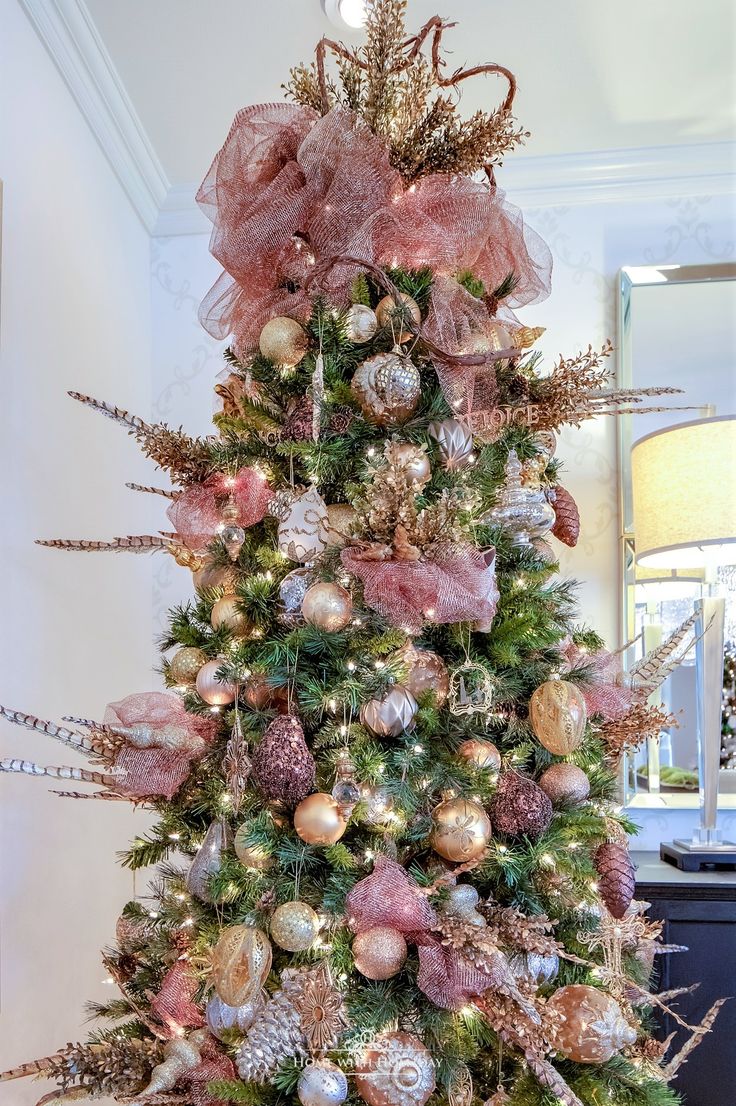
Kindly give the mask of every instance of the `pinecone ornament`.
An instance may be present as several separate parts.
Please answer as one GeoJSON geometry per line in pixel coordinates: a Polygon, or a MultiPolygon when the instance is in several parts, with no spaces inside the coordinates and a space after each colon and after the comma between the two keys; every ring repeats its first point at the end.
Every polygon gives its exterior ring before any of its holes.
{"type": "Polygon", "coordinates": [[[283,438],[294,441],[305,441],[312,438],[313,430],[313,399],[309,396],[302,396],[290,404],[282,430],[283,438]]]}
{"type": "Polygon", "coordinates": [[[533,840],[541,836],[547,829],[552,819],[553,813],[552,803],[549,798],[533,780],[514,771],[507,771],[500,777],[491,811],[491,819],[494,830],[506,836],[526,836],[533,840]]]}
{"type": "Polygon", "coordinates": [[[570,547],[575,547],[578,541],[580,529],[580,519],[577,504],[569,492],[560,485],[555,485],[550,494],[550,499],[553,504],[555,513],[555,523],[550,532],[559,540],[570,547]]]}
{"type": "Polygon", "coordinates": [[[236,1065],[241,1079],[246,1083],[266,1083],[284,1061],[293,1058],[303,1058],[307,1056],[306,1042],[297,1005],[305,987],[313,972],[286,969],[281,976],[281,986],[267,1003],[250,1029],[236,1056],[236,1065]]]}
{"type": "Polygon", "coordinates": [[[302,726],[293,715],[283,715],[270,723],[252,756],[252,777],[268,799],[281,802],[290,807],[294,807],[314,789],[316,773],[315,761],[306,743],[302,726]]]}
{"type": "Polygon", "coordinates": [[[601,896],[611,915],[617,919],[622,919],[634,897],[635,887],[635,871],[626,845],[616,841],[609,841],[599,846],[594,855],[594,862],[598,875],[598,885],[601,896]]]}

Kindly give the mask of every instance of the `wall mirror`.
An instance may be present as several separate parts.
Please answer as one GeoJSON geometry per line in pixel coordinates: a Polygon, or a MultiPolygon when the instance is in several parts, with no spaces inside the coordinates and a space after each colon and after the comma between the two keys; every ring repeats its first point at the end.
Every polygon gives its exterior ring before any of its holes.
{"type": "MultiPolygon", "coordinates": [[[[631,447],[647,435],[695,419],[736,414],[736,263],[698,266],[632,267],[621,269],[619,291],[619,386],[625,388],[667,385],[683,389],[682,397],[669,397],[663,402],[686,405],[691,409],[620,417],[618,442],[621,532],[621,642],[636,642],[626,655],[627,666],[666,637],[692,612],[694,602],[715,585],[726,601],[723,728],[719,782],[719,807],[736,808],[736,715],[729,720],[728,698],[736,700],[734,681],[736,645],[736,566],[719,567],[707,582],[704,568],[666,570],[636,566],[632,495],[631,447]]],[[[695,654],[694,648],[661,688],[662,705],[679,718],[679,725],[627,758],[623,767],[624,800],[627,806],[655,808],[680,807],[696,809],[699,803],[695,654]]],[[[713,465],[712,479],[716,483],[720,476],[713,465]]],[[[708,456],[703,456],[702,466],[713,464],[708,456]]]]}

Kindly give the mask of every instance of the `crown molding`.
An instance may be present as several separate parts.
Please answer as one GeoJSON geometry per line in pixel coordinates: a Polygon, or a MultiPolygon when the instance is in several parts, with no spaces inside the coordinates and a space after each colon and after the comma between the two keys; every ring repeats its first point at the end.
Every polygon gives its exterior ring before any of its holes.
{"type": "Polygon", "coordinates": [[[18,0],[62,76],[145,228],[152,233],[160,210],[172,188],[83,0],[18,0]]]}

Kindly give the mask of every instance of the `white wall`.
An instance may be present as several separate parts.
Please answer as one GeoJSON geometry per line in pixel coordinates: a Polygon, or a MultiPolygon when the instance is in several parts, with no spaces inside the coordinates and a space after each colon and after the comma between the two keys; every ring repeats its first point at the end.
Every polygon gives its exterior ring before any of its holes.
{"type": "MultiPolygon", "coordinates": [[[[0,175],[4,183],[2,290],[0,305],[0,429],[3,541],[0,702],[56,721],[66,712],[98,717],[108,701],[151,687],[151,562],[146,558],[67,554],[33,546],[34,537],[101,537],[148,531],[152,504],[124,488],[125,480],[150,481],[151,470],[122,430],[65,397],[68,387],[105,398],[146,415],[151,406],[149,240],[68,91],[15,0],[0,0],[0,175]]],[[[83,1001],[109,996],[98,952],[110,941],[120,908],[132,892],[132,876],[115,866],[115,854],[146,822],[126,804],[69,801],[49,794],[43,781],[0,775],[2,926],[0,941],[0,1068],[42,1056],[85,1033],[83,1001]]],[[[47,764],[78,763],[59,744],[1,722],[0,755],[31,758],[47,764]]],[[[7,1106],[34,1104],[44,1091],[40,1084],[27,1081],[3,1086],[0,1097],[7,1106]]]]}

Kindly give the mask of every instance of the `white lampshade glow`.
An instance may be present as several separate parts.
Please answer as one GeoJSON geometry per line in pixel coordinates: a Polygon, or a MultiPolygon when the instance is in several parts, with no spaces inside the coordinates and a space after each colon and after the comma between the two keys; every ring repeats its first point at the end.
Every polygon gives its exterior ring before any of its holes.
{"type": "Polygon", "coordinates": [[[637,567],[677,570],[736,563],[736,415],[689,421],[646,436],[634,445],[632,451],[632,477],[634,528],[637,567]]]}

